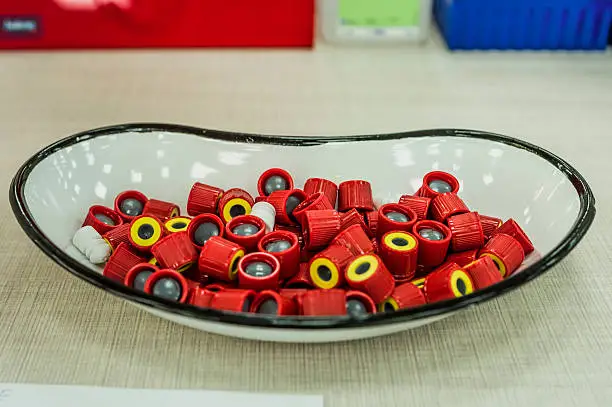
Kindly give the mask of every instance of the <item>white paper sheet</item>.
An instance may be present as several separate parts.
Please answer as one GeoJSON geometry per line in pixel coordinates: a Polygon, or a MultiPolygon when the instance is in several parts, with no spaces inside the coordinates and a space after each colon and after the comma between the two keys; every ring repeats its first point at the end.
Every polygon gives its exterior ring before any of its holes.
{"type": "Polygon", "coordinates": [[[323,407],[323,396],[270,394],[195,390],[153,390],[110,388],[78,386],[62,386],[11,384],[1,383],[0,388],[0,407],[135,407],[139,406],[154,407],[196,406],[205,407],[209,406],[238,407],[323,407]]]}

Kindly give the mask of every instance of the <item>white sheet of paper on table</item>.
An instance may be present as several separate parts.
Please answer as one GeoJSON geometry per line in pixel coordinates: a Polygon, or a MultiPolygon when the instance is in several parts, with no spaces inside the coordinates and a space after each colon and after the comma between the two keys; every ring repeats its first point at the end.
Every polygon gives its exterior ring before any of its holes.
{"type": "Polygon", "coordinates": [[[81,407],[85,404],[89,407],[132,407],[136,406],[157,407],[173,407],[177,405],[187,405],[237,407],[323,407],[323,396],[250,393],[223,391],[191,390],[164,390],[112,388],[77,386],[62,386],[19,384],[9,384],[1,383],[0,388],[0,407],[81,407]]]}

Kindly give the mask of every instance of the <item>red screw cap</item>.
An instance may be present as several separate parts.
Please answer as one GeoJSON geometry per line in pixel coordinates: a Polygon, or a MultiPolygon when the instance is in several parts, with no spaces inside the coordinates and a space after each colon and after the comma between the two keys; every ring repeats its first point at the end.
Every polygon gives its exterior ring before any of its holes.
{"type": "Polygon", "coordinates": [[[292,190],[294,187],[293,179],[288,172],[280,168],[271,168],[263,173],[258,180],[257,189],[260,196],[268,196],[277,191],[281,191],[292,190]]]}
{"type": "Polygon", "coordinates": [[[245,254],[245,250],[239,245],[218,236],[214,236],[204,245],[200,254],[198,266],[201,276],[205,275],[223,281],[231,282],[236,279],[237,275],[239,261],[245,254]]]}
{"type": "Polygon", "coordinates": [[[219,217],[226,223],[230,221],[233,218],[244,215],[249,215],[254,204],[254,201],[251,195],[246,191],[234,187],[233,189],[227,190],[219,200],[218,209],[219,217]]]}
{"type": "Polygon", "coordinates": [[[452,216],[447,219],[448,226],[451,231],[451,247],[453,251],[458,252],[474,249],[480,249],[484,244],[484,234],[478,213],[474,212],[461,214],[452,216]]]}
{"type": "Polygon", "coordinates": [[[149,277],[154,273],[159,271],[159,268],[149,263],[139,263],[130,269],[126,275],[124,280],[124,284],[129,287],[140,291],[144,291],[144,287],[149,277]]]}
{"type": "Polygon", "coordinates": [[[370,296],[375,303],[380,303],[390,296],[394,288],[395,284],[393,277],[379,257],[373,254],[367,254],[356,257],[347,265],[345,273],[345,278],[349,286],[355,290],[361,291],[370,296]]]}
{"type": "Polygon", "coordinates": [[[256,292],[252,290],[236,289],[226,290],[218,292],[213,295],[209,305],[210,308],[234,312],[249,312],[252,304],[256,296],[256,292]]]}
{"type": "Polygon", "coordinates": [[[321,192],[319,192],[309,196],[298,205],[293,211],[293,215],[299,224],[304,224],[304,216],[307,211],[316,210],[323,210],[334,209],[325,194],[321,192]]]}
{"type": "Polygon", "coordinates": [[[179,232],[170,234],[158,242],[152,247],[151,252],[158,262],[162,267],[176,270],[179,272],[183,272],[193,265],[198,259],[198,253],[193,245],[186,232],[179,232]]]}
{"type": "Polygon", "coordinates": [[[472,280],[468,274],[455,263],[448,263],[435,270],[426,277],[423,288],[428,303],[456,298],[471,294],[474,290],[474,286],[472,280]]]}
{"type": "Polygon", "coordinates": [[[379,305],[379,312],[394,312],[401,309],[412,308],[426,304],[427,302],[422,290],[412,283],[408,282],[400,285],[396,287],[390,297],[379,305]]]}
{"type": "Polygon", "coordinates": [[[318,192],[324,193],[332,207],[335,208],[336,206],[338,191],[338,186],[334,183],[328,180],[320,178],[310,178],[306,180],[303,189],[307,196],[313,195],[318,192]]]}
{"type": "Polygon", "coordinates": [[[100,205],[94,205],[89,208],[86,218],[81,226],[92,226],[101,236],[113,229],[123,224],[123,220],[118,213],[111,209],[100,205]]]}
{"type": "Polygon", "coordinates": [[[124,243],[120,243],[110,257],[104,268],[103,273],[104,276],[119,282],[124,282],[126,276],[130,269],[138,264],[146,262],[146,260],[130,250],[129,244],[124,243]]]}
{"type": "Polygon", "coordinates": [[[395,279],[396,283],[405,282],[411,280],[414,276],[416,271],[418,254],[418,240],[411,234],[407,232],[397,231],[393,231],[385,234],[382,238],[380,244],[380,256],[384,263],[395,279]]]}
{"type": "Polygon", "coordinates": [[[473,250],[461,251],[463,252],[450,253],[446,258],[446,262],[452,262],[457,264],[461,267],[463,267],[477,259],[479,249],[471,249],[473,250]]]}
{"type": "Polygon", "coordinates": [[[296,304],[297,310],[296,314],[301,315],[302,313],[302,299],[305,294],[309,291],[308,289],[292,288],[281,288],[278,293],[283,297],[288,299],[292,301],[296,304]]]}
{"type": "Polygon", "coordinates": [[[354,256],[370,253],[374,253],[375,249],[371,240],[361,226],[356,224],[348,227],[348,228],[342,231],[332,240],[331,245],[336,245],[346,247],[354,256]]]}
{"type": "Polygon", "coordinates": [[[422,220],[426,219],[429,211],[429,207],[431,203],[431,198],[409,195],[404,195],[399,198],[398,204],[409,208],[413,210],[417,216],[417,220],[422,220]]]}
{"type": "Polygon", "coordinates": [[[334,245],[330,245],[328,248],[320,252],[311,259],[308,266],[310,274],[310,279],[315,287],[323,289],[331,289],[342,286],[344,282],[344,269],[349,262],[354,256],[348,249],[342,246],[334,245]]]}
{"type": "Polygon", "coordinates": [[[353,225],[357,225],[361,226],[363,230],[367,233],[370,238],[376,236],[371,234],[370,229],[367,225],[364,219],[364,215],[359,212],[355,209],[352,209],[348,211],[341,214],[341,218],[340,231],[344,230],[353,225]]]}
{"type": "Polygon", "coordinates": [[[177,204],[169,202],[154,199],[150,199],[145,205],[143,212],[143,215],[154,216],[163,222],[165,222],[172,218],[176,217],[180,215],[180,210],[177,204]]]}
{"type": "Polygon", "coordinates": [[[197,307],[204,308],[209,308],[213,297],[215,296],[215,292],[214,292],[202,287],[195,287],[191,289],[188,300],[189,304],[197,307]]]}
{"type": "Polygon", "coordinates": [[[267,290],[259,293],[256,297],[251,307],[251,312],[259,314],[276,315],[280,316],[285,315],[296,315],[298,310],[295,302],[285,297],[274,291],[267,290]]]}
{"type": "Polygon", "coordinates": [[[432,218],[439,222],[445,223],[449,217],[469,212],[468,208],[458,195],[451,193],[446,193],[439,195],[432,200],[431,211],[432,218]]]}
{"type": "Polygon", "coordinates": [[[502,277],[494,262],[490,257],[484,256],[465,266],[464,269],[466,271],[473,281],[475,290],[480,290],[496,283],[502,281],[502,277]]]}
{"type": "Polygon", "coordinates": [[[150,215],[142,215],[132,220],[129,236],[129,240],[132,246],[138,250],[144,252],[149,252],[154,244],[163,238],[165,234],[165,227],[158,218],[150,215]]]}
{"type": "Polygon", "coordinates": [[[149,199],[141,192],[134,190],[128,190],[117,195],[114,202],[114,210],[127,222],[131,222],[134,218],[143,214],[144,208],[149,199]]]}
{"type": "Polygon", "coordinates": [[[182,303],[186,302],[189,291],[188,283],[184,276],[174,270],[168,269],[163,269],[151,275],[147,280],[144,289],[145,293],[161,298],[182,303]]]}
{"type": "Polygon", "coordinates": [[[379,214],[378,210],[373,210],[375,211],[366,212],[364,216],[369,229],[369,235],[373,237],[377,236],[378,214],[379,214]]]}
{"type": "Polygon", "coordinates": [[[341,183],[338,190],[338,210],[344,212],[353,208],[362,211],[372,211],[374,208],[371,186],[369,182],[361,180],[352,180],[341,183]]]}
{"type": "Polygon", "coordinates": [[[442,223],[429,220],[424,220],[416,223],[413,227],[412,234],[418,239],[418,264],[428,267],[434,267],[444,263],[450,243],[451,235],[451,230],[442,223]]]}
{"type": "Polygon", "coordinates": [[[352,316],[357,317],[363,316],[369,314],[376,314],[376,305],[372,299],[368,295],[364,293],[359,291],[350,290],[345,293],[346,304],[346,308],[347,314],[352,316]]]}
{"type": "Polygon", "coordinates": [[[205,213],[210,213],[215,214],[217,211],[219,201],[224,192],[222,189],[201,183],[196,182],[190,191],[187,203],[187,211],[190,216],[196,216],[205,213]]]}
{"type": "Polygon", "coordinates": [[[302,314],[305,316],[338,316],[347,314],[346,305],[346,296],[344,290],[336,289],[330,289],[328,290],[311,290],[302,296],[302,314]]]}
{"type": "Polygon", "coordinates": [[[102,236],[111,248],[114,251],[120,243],[130,244],[129,239],[129,235],[131,226],[128,222],[121,225],[111,229],[102,236]]]}
{"type": "Polygon", "coordinates": [[[208,240],[214,236],[224,237],[225,226],[222,220],[217,215],[206,213],[197,216],[191,220],[187,229],[187,234],[190,240],[196,249],[197,250],[201,250],[203,246],[208,240]]]}
{"type": "Polygon", "coordinates": [[[444,193],[452,193],[457,194],[460,187],[459,181],[452,175],[448,173],[440,171],[435,171],[427,173],[424,177],[422,185],[415,195],[419,196],[433,198],[444,193]]]}
{"type": "Polygon", "coordinates": [[[238,264],[238,275],[239,287],[243,289],[250,289],[259,291],[264,290],[275,290],[279,288],[280,268],[280,264],[277,258],[269,253],[257,252],[248,254],[241,259],[238,264]]]}
{"type": "Polygon", "coordinates": [[[479,254],[479,257],[487,256],[491,258],[499,270],[502,277],[510,276],[521,264],[525,258],[525,254],[521,245],[516,239],[509,235],[501,233],[496,233],[485,245],[479,254]]]}
{"type": "Polygon", "coordinates": [[[262,219],[251,215],[242,215],[232,219],[226,224],[225,231],[225,238],[238,244],[247,250],[248,252],[257,251],[257,246],[259,241],[265,234],[266,225],[262,219]]]}
{"type": "Polygon", "coordinates": [[[340,217],[338,212],[334,210],[320,210],[316,211],[307,211],[304,218],[303,233],[304,244],[306,250],[313,250],[320,249],[328,245],[334,237],[338,234],[340,227],[340,217]]]}
{"type": "Polygon", "coordinates": [[[513,237],[517,240],[522,247],[524,251],[525,255],[527,255],[534,251],[534,247],[532,243],[526,234],[516,221],[510,219],[505,222],[496,230],[491,234],[503,233],[513,237]]]}
{"type": "Polygon", "coordinates": [[[393,231],[403,231],[407,232],[412,230],[412,228],[417,221],[417,215],[411,208],[397,204],[385,204],[379,208],[378,213],[377,236],[379,240],[388,232],[393,231]]]}
{"type": "Polygon", "coordinates": [[[298,189],[293,189],[286,191],[277,191],[268,196],[267,202],[274,206],[276,213],[275,223],[290,225],[297,225],[298,223],[296,218],[294,215],[294,210],[307,198],[304,192],[298,189]]]}
{"type": "Polygon", "coordinates": [[[497,228],[498,229],[503,223],[502,219],[497,218],[479,214],[479,216],[483,230],[484,235],[487,240],[490,238],[497,228]]]}
{"type": "Polygon", "coordinates": [[[258,242],[258,250],[261,252],[267,252],[277,258],[280,264],[280,279],[285,280],[294,276],[299,271],[300,253],[300,249],[298,239],[296,235],[290,232],[282,231],[275,231],[267,234],[258,242]]]}
{"type": "Polygon", "coordinates": [[[315,288],[310,278],[309,262],[304,262],[299,264],[299,269],[298,273],[285,283],[285,288],[290,289],[310,289],[315,288]]]}

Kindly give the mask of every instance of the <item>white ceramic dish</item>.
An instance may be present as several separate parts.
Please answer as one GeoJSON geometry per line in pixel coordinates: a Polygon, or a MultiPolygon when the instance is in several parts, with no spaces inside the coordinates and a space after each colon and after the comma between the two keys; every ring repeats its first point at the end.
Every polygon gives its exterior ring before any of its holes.
{"type": "Polygon", "coordinates": [[[51,259],[73,274],[156,315],[205,331],[251,339],[294,342],[327,342],[379,336],[420,326],[448,316],[461,309],[490,299],[507,292],[542,274],[568,254],[584,236],[595,216],[594,196],[584,178],[565,161],[545,150],[522,141],[490,133],[459,130],[433,130],[386,135],[304,138],[230,133],[175,125],[151,124],[131,124],[98,129],[71,136],[45,148],[27,161],[15,176],[11,187],[10,198],[14,213],[25,232],[51,259]],[[196,180],[224,188],[245,187],[254,193],[258,175],[270,167],[283,167],[291,172],[298,186],[308,177],[320,176],[333,180],[366,179],[372,182],[375,199],[380,202],[396,202],[400,195],[417,191],[424,174],[434,169],[449,171],[458,177],[462,185],[460,194],[469,206],[483,214],[515,219],[524,227],[540,254],[527,259],[523,269],[500,283],[462,298],[431,304],[418,308],[364,317],[275,317],[202,309],[149,296],[102,277],[99,268],[87,262],[70,244],[73,234],[80,227],[88,206],[99,203],[111,206],[116,194],[127,189],[137,189],[149,196],[185,205],[190,187],[196,180]]]}

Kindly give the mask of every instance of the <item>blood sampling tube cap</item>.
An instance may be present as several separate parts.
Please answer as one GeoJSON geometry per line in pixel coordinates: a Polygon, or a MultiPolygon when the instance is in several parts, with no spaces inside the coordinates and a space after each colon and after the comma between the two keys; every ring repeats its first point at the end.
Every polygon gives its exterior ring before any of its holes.
{"type": "Polygon", "coordinates": [[[159,271],[159,268],[149,263],[139,263],[130,269],[126,275],[124,280],[124,284],[129,287],[133,288],[140,291],[144,291],[145,284],[149,277],[154,273],[159,271]]]}
{"type": "Polygon", "coordinates": [[[487,256],[491,258],[499,270],[502,277],[509,277],[521,264],[525,260],[525,255],[522,245],[513,237],[503,233],[496,233],[485,245],[479,254],[479,257],[487,256]]]}
{"type": "Polygon", "coordinates": [[[212,237],[217,236],[223,237],[225,229],[225,226],[223,222],[218,216],[208,213],[201,214],[192,219],[187,229],[187,233],[192,243],[197,249],[201,249],[204,244],[212,237]]]}
{"type": "Polygon", "coordinates": [[[376,313],[376,305],[372,299],[366,294],[362,292],[353,290],[348,290],[345,295],[346,305],[346,310],[348,315],[356,317],[376,313]]]}
{"type": "Polygon", "coordinates": [[[180,216],[180,211],[179,206],[175,204],[170,202],[163,201],[155,199],[149,199],[145,205],[143,212],[143,215],[153,216],[159,219],[160,221],[165,222],[174,217],[180,216]]]}
{"type": "Polygon", "coordinates": [[[390,297],[381,303],[379,305],[379,312],[393,312],[401,309],[417,307],[423,305],[427,302],[422,290],[412,283],[408,282],[400,285],[396,287],[390,297]]]}
{"type": "Polygon", "coordinates": [[[144,291],[148,294],[164,299],[183,303],[186,301],[189,291],[189,287],[187,281],[184,276],[174,270],[168,269],[163,269],[151,275],[146,281],[144,291]]]}
{"type": "Polygon", "coordinates": [[[277,258],[270,253],[260,252],[257,252],[248,254],[239,260],[238,267],[238,275],[239,287],[243,289],[251,289],[259,291],[264,290],[275,290],[279,288],[280,268],[280,264],[277,258]]]}
{"type": "Polygon", "coordinates": [[[246,191],[234,187],[233,189],[227,190],[219,200],[218,211],[220,218],[226,223],[238,216],[249,215],[255,202],[254,201],[251,195],[246,191]]]}
{"type": "Polygon", "coordinates": [[[352,252],[345,247],[337,245],[331,245],[316,255],[310,260],[309,265],[310,279],[315,286],[322,289],[330,289],[340,287],[344,282],[344,269],[348,263],[354,256],[352,252]]]}
{"type": "Polygon", "coordinates": [[[431,205],[431,210],[430,210],[432,218],[439,222],[445,223],[450,216],[471,212],[459,196],[453,193],[444,193],[433,198],[431,205]]]}
{"type": "Polygon", "coordinates": [[[232,219],[226,224],[225,233],[226,240],[227,239],[234,242],[245,248],[248,251],[256,251],[258,243],[265,234],[266,226],[262,219],[251,215],[242,215],[232,219]]]}
{"type": "Polygon", "coordinates": [[[257,188],[260,196],[268,196],[277,191],[291,190],[294,186],[293,179],[288,172],[280,168],[271,168],[263,173],[258,180],[257,188]]]}
{"type": "Polygon", "coordinates": [[[447,193],[458,193],[460,186],[459,181],[452,175],[446,172],[440,171],[434,171],[426,174],[423,178],[423,183],[416,195],[425,197],[434,198],[440,194],[447,193]]]}
{"type": "Polygon", "coordinates": [[[398,231],[392,231],[385,234],[381,240],[379,253],[386,266],[397,282],[405,282],[411,280],[414,276],[416,271],[418,254],[418,241],[415,236],[408,232],[398,231]]]}
{"type": "Polygon", "coordinates": [[[292,300],[282,296],[277,292],[270,290],[264,290],[257,295],[251,307],[251,312],[259,314],[274,315],[282,316],[283,315],[297,315],[297,304],[292,300]]]}
{"type": "Polygon", "coordinates": [[[330,289],[328,290],[311,290],[304,294],[301,299],[302,307],[302,314],[306,316],[339,316],[347,314],[346,303],[346,296],[344,290],[336,289],[330,289]]]}
{"type": "Polygon", "coordinates": [[[151,215],[141,215],[132,221],[129,235],[129,239],[132,246],[141,251],[150,251],[151,247],[163,237],[166,229],[159,219],[151,215]]]}
{"type": "Polygon", "coordinates": [[[110,257],[103,270],[103,275],[116,281],[124,283],[125,277],[132,267],[141,263],[146,262],[146,260],[136,253],[131,250],[129,245],[125,243],[120,243],[110,257]]]}
{"type": "Polygon", "coordinates": [[[141,192],[134,190],[128,190],[117,195],[114,202],[114,210],[127,222],[131,222],[134,218],[143,214],[144,208],[149,199],[141,192]]]}
{"type": "Polygon", "coordinates": [[[322,248],[328,245],[338,233],[340,228],[340,214],[334,210],[318,210],[316,211],[307,211],[304,217],[303,233],[304,245],[306,250],[313,250],[322,248]]]}
{"type": "Polygon", "coordinates": [[[285,231],[276,231],[266,234],[258,243],[258,250],[261,252],[266,252],[271,254],[278,259],[280,266],[280,279],[285,280],[294,276],[299,271],[300,251],[298,237],[293,233],[285,231]]]}
{"type": "Polygon", "coordinates": [[[501,281],[502,277],[497,267],[492,259],[488,256],[484,256],[465,266],[464,269],[470,276],[474,284],[475,290],[480,290],[501,281]]]}
{"type": "Polygon", "coordinates": [[[426,219],[429,211],[429,207],[431,202],[431,198],[409,195],[404,195],[399,198],[398,204],[405,206],[413,210],[417,216],[417,220],[421,220],[426,219]]]}
{"type": "Polygon", "coordinates": [[[245,250],[239,245],[235,243],[218,236],[212,236],[203,247],[199,256],[198,267],[201,275],[205,275],[223,281],[230,282],[236,279],[238,270],[238,262],[245,254],[245,250]]]}
{"type": "Polygon", "coordinates": [[[179,232],[186,231],[191,221],[191,219],[187,217],[176,217],[169,220],[164,224],[165,228],[168,233],[175,233],[179,232]]]}
{"type": "Polygon", "coordinates": [[[92,205],[89,209],[82,226],[92,226],[101,236],[113,229],[123,224],[123,220],[118,213],[111,209],[100,205],[92,205]]]}
{"type": "Polygon", "coordinates": [[[393,277],[387,269],[381,259],[377,256],[373,254],[367,254],[356,257],[347,265],[345,273],[345,278],[349,286],[355,290],[364,292],[370,296],[375,303],[380,303],[391,295],[395,284],[393,277]]]}
{"type": "Polygon", "coordinates": [[[393,231],[410,231],[417,220],[417,215],[413,210],[403,205],[390,203],[392,204],[386,204],[381,206],[378,211],[377,236],[379,239],[388,232],[393,231]]]}
{"type": "Polygon", "coordinates": [[[428,267],[432,267],[437,266],[443,263],[446,257],[450,243],[451,235],[450,229],[442,223],[430,220],[423,220],[417,222],[413,227],[412,234],[418,239],[418,264],[428,267]]]}
{"type": "Polygon", "coordinates": [[[484,235],[479,215],[475,211],[451,216],[447,220],[448,227],[451,231],[451,247],[453,251],[458,252],[481,248],[484,243],[484,235]]]}
{"type": "Polygon", "coordinates": [[[305,181],[303,191],[309,196],[318,192],[324,193],[332,207],[332,209],[336,207],[338,191],[338,186],[334,183],[326,179],[320,178],[310,178],[305,181]]]}
{"type": "Polygon", "coordinates": [[[306,195],[302,190],[296,189],[281,191],[277,191],[268,196],[267,202],[273,206],[274,206],[276,214],[276,223],[288,225],[293,225],[298,224],[297,220],[294,215],[294,210],[306,199],[306,195]]]}
{"type": "Polygon", "coordinates": [[[303,224],[304,220],[305,212],[313,210],[319,210],[334,209],[328,199],[323,192],[318,192],[309,196],[305,199],[298,205],[297,205],[293,211],[293,215],[299,224],[303,224]]]}
{"type": "Polygon", "coordinates": [[[472,280],[468,274],[455,263],[446,263],[434,271],[425,278],[423,289],[428,302],[432,302],[446,300],[460,297],[471,294],[475,288],[472,280]]]}
{"type": "Polygon", "coordinates": [[[499,233],[503,233],[513,237],[517,240],[522,247],[524,251],[525,255],[527,255],[534,251],[534,247],[532,243],[522,228],[518,224],[514,219],[509,219],[500,226],[500,227],[493,232],[492,235],[499,233]]]}
{"type": "Polygon", "coordinates": [[[315,288],[310,278],[309,262],[299,263],[299,269],[297,274],[295,275],[285,283],[284,288],[305,289],[310,289],[315,288]]]}
{"type": "Polygon", "coordinates": [[[254,204],[250,215],[261,218],[266,225],[266,231],[269,232],[274,230],[275,226],[276,210],[273,205],[265,201],[261,201],[254,204]]]}
{"type": "Polygon", "coordinates": [[[352,208],[362,211],[370,211],[374,209],[374,205],[373,200],[371,186],[369,182],[361,180],[349,180],[341,183],[338,188],[338,211],[346,211],[352,208]]]}
{"type": "Polygon", "coordinates": [[[219,201],[224,192],[222,189],[201,183],[196,182],[190,191],[187,203],[187,211],[189,215],[196,216],[205,213],[209,213],[216,214],[219,201]]]}
{"type": "Polygon", "coordinates": [[[182,272],[190,268],[198,260],[198,253],[186,232],[177,232],[169,235],[163,238],[152,246],[151,253],[157,260],[162,267],[176,270],[182,272]]]}
{"type": "Polygon", "coordinates": [[[215,293],[210,302],[209,306],[214,309],[235,312],[249,312],[252,304],[256,296],[256,292],[252,290],[238,289],[232,289],[230,290],[225,290],[215,293]]]}

